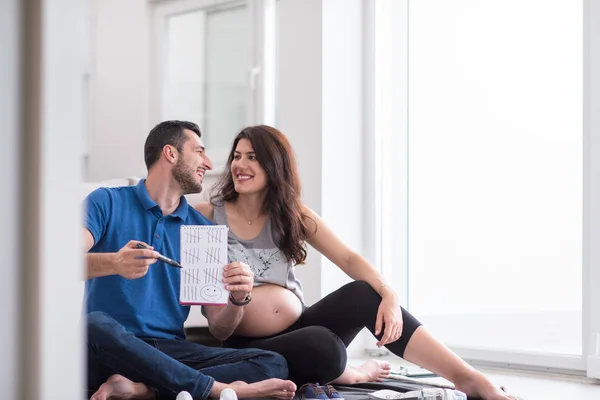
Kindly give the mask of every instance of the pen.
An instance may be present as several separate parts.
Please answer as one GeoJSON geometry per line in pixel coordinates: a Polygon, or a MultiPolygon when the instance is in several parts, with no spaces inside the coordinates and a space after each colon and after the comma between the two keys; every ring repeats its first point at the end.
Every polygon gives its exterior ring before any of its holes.
{"type": "MultiPolygon", "coordinates": [[[[182,266],[177,262],[169,258],[164,256],[159,253],[158,259],[170,265],[178,268],[182,268],[182,266]]],[[[135,246],[139,249],[146,249],[148,248],[144,245],[140,243],[139,243],[135,246]]]]}

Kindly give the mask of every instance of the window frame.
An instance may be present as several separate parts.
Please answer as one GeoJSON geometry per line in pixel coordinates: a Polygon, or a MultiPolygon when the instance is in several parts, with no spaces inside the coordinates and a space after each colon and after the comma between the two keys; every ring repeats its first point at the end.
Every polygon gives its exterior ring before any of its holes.
{"type": "MultiPolygon", "coordinates": [[[[167,34],[167,21],[169,17],[184,13],[202,10],[208,12],[244,6],[248,7],[250,29],[252,33],[251,44],[251,61],[247,73],[247,85],[248,89],[247,102],[246,125],[264,124],[274,124],[274,110],[275,86],[274,82],[275,46],[274,40],[275,24],[275,0],[156,0],[150,2],[152,15],[150,28],[151,48],[150,126],[155,124],[157,118],[162,118],[163,112],[163,91],[165,68],[165,61],[167,34]]],[[[224,168],[230,148],[228,147],[209,149],[214,167],[207,175],[218,174],[224,168]]]]}

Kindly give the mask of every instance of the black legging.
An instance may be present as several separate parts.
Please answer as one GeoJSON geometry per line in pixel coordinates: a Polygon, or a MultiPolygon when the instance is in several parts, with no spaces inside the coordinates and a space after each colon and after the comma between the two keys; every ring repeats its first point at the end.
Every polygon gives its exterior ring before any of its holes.
{"type": "MultiPolygon", "coordinates": [[[[354,281],[340,288],[306,309],[297,321],[288,329],[271,337],[261,338],[253,338],[234,335],[224,342],[224,346],[239,348],[257,348],[278,352],[287,359],[289,371],[289,379],[300,385],[309,382],[327,383],[337,378],[344,372],[347,362],[346,348],[365,326],[374,334],[377,312],[382,297],[365,281],[354,281]]],[[[403,321],[402,335],[398,340],[385,346],[396,355],[402,357],[409,340],[421,323],[403,308],[401,308],[403,321]]],[[[384,333],[380,333],[377,338],[381,338],[384,333]]]]}

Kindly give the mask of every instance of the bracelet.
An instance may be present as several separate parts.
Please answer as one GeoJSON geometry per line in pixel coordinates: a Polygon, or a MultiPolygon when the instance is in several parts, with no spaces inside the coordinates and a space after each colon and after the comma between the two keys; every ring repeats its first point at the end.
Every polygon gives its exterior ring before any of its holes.
{"type": "Polygon", "coordinates": [[[380,287],[379,285],[379,291],[378,289],[379,295],[381,295],[382,289],[386,287],[388,287],[385,283],[381,283],[380,287]]]}
{"type": "Polygon", "coordinates": [[[252,299],[251,295],[252,294],[248,293],[244,300],[240,301],[235,300],[235,299],[230,292],[229,296],[229,300],[233,305],[238,306],[244,306],[248,304],[252,299]]]}

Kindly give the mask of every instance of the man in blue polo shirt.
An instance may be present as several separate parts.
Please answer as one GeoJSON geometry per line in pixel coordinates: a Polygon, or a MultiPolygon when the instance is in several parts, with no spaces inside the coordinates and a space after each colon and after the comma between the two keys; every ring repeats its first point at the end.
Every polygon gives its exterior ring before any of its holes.
{"type": "MultiPolygon", "coordinates": [[[[167,121],[159,124],[149,133],[144,150],[148,176],[136,186],[97,189],[87,197],[84,236],[88,277],[86,289],[88,340],[88,390],[92,400],[173,398],[185,390],[195,399],[218,397],[223,388],[232,387],[240,397],[265,397],[292,398],[296,387],[292,382],[286,380],[288,372],[285,359],[277,353],[255,349],[240,350],[208,347],[186,341],[183,326],[191,307],[179,304],[180,270],[156,259],[159,254],[178,260],[180,248],[180,226],[185,225],[205,225],[211,223],[185,201],[183,194],[201,192],[203,174],[213,166],[205,153],[198,125],[183,121],[167,121]],[[138,248],[139,243],[145,245],[147,249],[138,248]]],[[[228,285],[235,285],[236,291],[231,291],[230,301],[219,314],[223,321],[240,317],[244,306],[249,301],[253,280],[248,268],[236,263],[226,266],[228,285]]]]}

